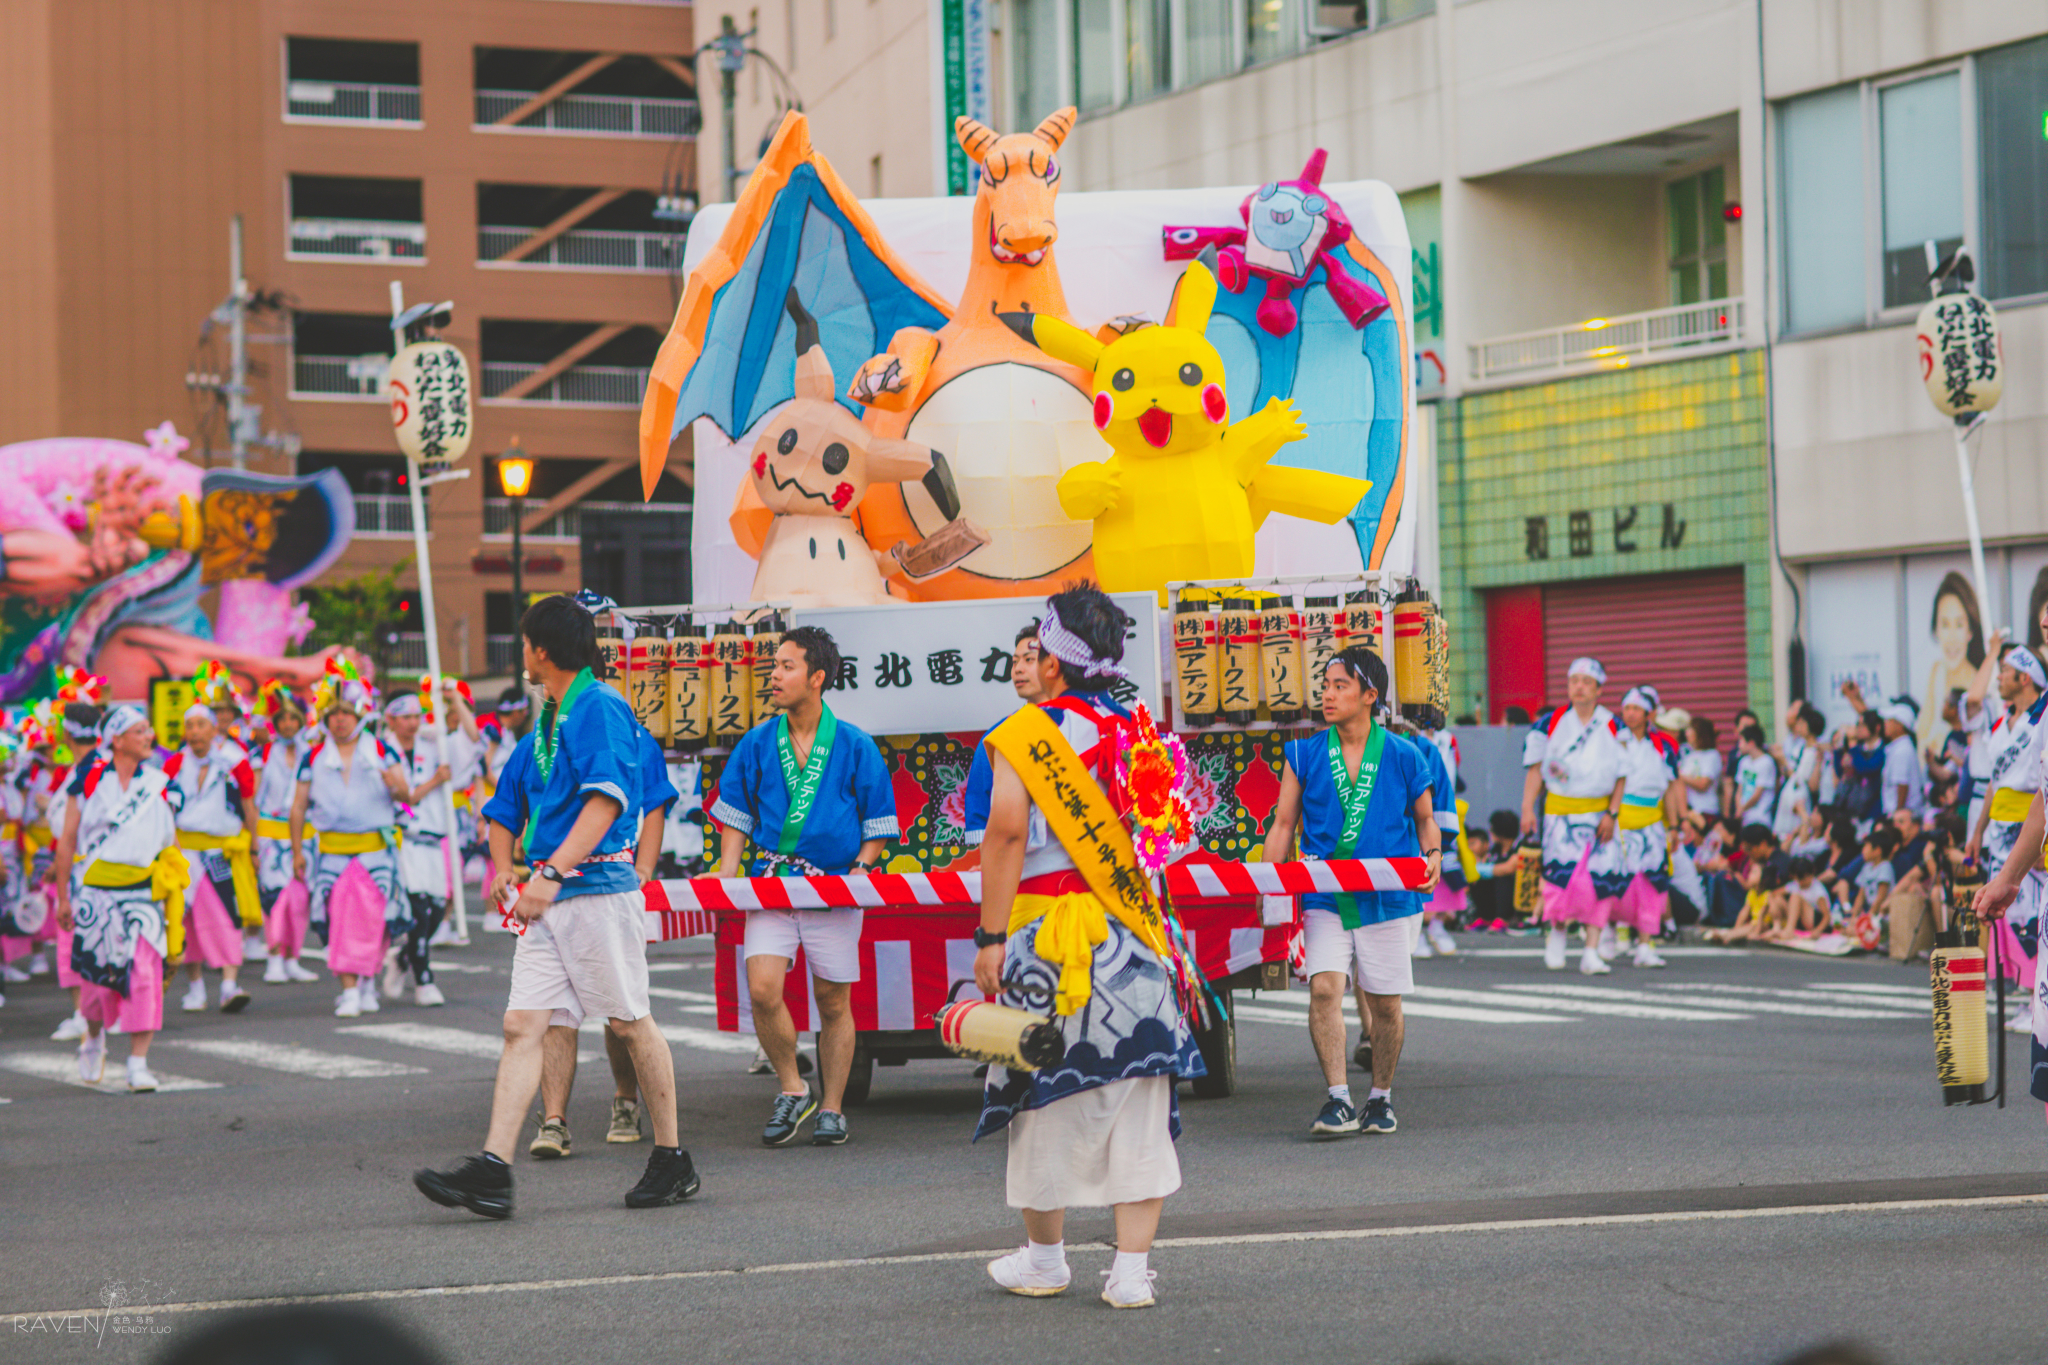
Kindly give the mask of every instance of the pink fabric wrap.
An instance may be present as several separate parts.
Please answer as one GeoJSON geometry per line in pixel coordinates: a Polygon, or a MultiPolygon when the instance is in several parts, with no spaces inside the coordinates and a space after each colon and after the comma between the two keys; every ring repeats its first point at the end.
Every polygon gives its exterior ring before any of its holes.
{"type": "Polygon", "coordinates": [[[294,878],[279,892],[266,917],[265,942],[270,951],[288,958],[296,958],[300,953],[309,927],[310,893],[303,880],[294,878]]]}
{"type": "Polygon", "coordinates": [[[368,975],[380,971],[384,964],[386,899],[383,893],[358,860],[352,859],[329,892],[327,900],[329,969],[337,973],[368,975]]]}
{"type": "Polygon", "coordinates": [[[1631,881],[1618,902],[1619,912],[1615,917],[1618,923],[1629,925],[1646,937],[1654,937],[1661,933],[1668,908],[1668,894],[1652,887],[1646,875],[1638,873],[1631,881]]]}
{"type": "Polygon", "coordinates": [[[28,957],[34,951],[35,941],[28,937],[0,934],[0,960],[10,964],[20,959],[28,957]]]}
{"type": "Polygon", "coordinates": [[[1465,911],[1468,907],[1468,893],[1466,888],[1451,889],[1440,880],[1425,907],[1425,914],[1435,916],[1445,916],[1465,911]]]}
{"type": "Polygon", "coordinates": [[[2027,988],[2031,988],[2036,979],[2035,958],[2024,953],[2015,931],[2006,918],[2002,917],[1994,922],[1997,957],[2003,975],[2027,988]]]}
{"type": "Polygon", "coordinates": [[[1593,930],[1604,928],[1616,903],[1595,896],[1589,858],[1598,845],[1596,840],[1588,844],[1565,887],[1559,888],[1546,881],[1542,883],[1543,921],[1555,925],[1581,923],[1593,930]]]}
{"type": "Polygon", "coordinates": [[[185,961],[189,963],[195,960],[208,967],[240,966],[244,960],[243,937],[236,921],[223,904],[210,879],[202,874],[193,879],[187,904],[185,961]]]}
{"type": "Polygon", "coordinates": [[[59,987],[64,989],[83,988],[88,983],[72,969],[71,958],[72,934],[64,933],[55,940],[56,979],[59,987]]]}
{"type": "MultiPolygon", "coordinates": [[[[138,940],[129,974],[129,993],[125,998],[116,989],[91,983],[82,983],[79,1005],[80,1012],[87,1020],[118,1026],[131,1035],[157,1032],[163,1027],[163,961],[147,940],[138,940]]],[[[68,950],[65,959],[68,968],[68,950]]]]}

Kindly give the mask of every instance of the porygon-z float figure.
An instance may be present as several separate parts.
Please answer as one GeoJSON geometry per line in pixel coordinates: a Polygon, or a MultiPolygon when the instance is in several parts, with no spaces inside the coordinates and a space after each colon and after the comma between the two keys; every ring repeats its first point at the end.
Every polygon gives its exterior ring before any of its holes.
{"type": "Polygon", "coordinates": [[[1094,522],[1095,570],[1101,586],[1108,591],[1162,590],[1167,582],[1248,576],[1254,572],[1255,533],[1268,514],[1278,512],[1330,524],[1346,516],[1372,488],[1367,480],[1267,463],[1282,446],[1307,434],[1293,403],[1275,398],[1246,420],[1229,424],[1223,361],[1204,334],[1216,295],[1217,279],[1203,260],[1190,263],[1178,283],[1165,326],[1143,326],[1106,341],[1045,313],[1004,313],[1003,318],[1022,338],[1092,374],[1093,424],[1115,451],[1109,460],[1076,465],[1059,480],[1056,493],[1069,518],[1094,522]]]}
{"type": "Polygon", "coordinates": [[[1269,334],[1282,337],[1294,329],[1298,319],[1291,295],[1307,282],[1313,268],[1321,264],[1331,298],[1354,328],[1361,328],[1389,307],[1384,296],[1343,269],[1329,253],[1351,239],[1353,228],[1343,209],[1319,190],[1327,152],[1317,148],[1297,179],[1268,182],[1246,198],[1240,208],[1243,228],[1165,226],[1162,231],[1165,260],[1192,260],[1211,247],[1217,248],[1217,276],[1224,290],[1241,294],[1252,279],[1264,280],[1266,296],[1257,306],[1256,321],[1269,334]]]}

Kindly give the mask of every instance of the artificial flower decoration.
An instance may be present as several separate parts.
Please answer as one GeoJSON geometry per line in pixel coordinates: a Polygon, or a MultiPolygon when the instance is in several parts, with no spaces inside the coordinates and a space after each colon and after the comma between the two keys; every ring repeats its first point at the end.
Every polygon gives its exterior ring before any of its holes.
{"type": "Polygon", "coordinates": [[[1175,849],[1191,839],[1192,822],[1184,791],[1190,766],[1181,738],[1171,732],[1161,735],[1148,708],[1139,702],[1123,756],[1126,788],[1130,797],[1133,840],[1138,861],[1147,873],[1157,877],[1171,858],[1175,849]]]}
{"type": "Polygon", "coordinates": [[[151,453],[162,458],[176,459],[191,447],[190,440],[179,435],[172,421],[168,420],[144,433],[144,443],[151,453]]]}
{"type": "MultiPolygon", "coordinates": [[[[419,698],[425,720],[430,724],[434,718],[436,696],[440,689],[435,675],[423,674],[419,681],[419,698]]],[[[473,695],[467,683],[458,679],[446,679],[453,683],[466,708],[474,709],[473,695]]]]}
{"type": "Polygon", "coordinates": [[[347,710],[359,716],[374,705],[373,691],[352,659],[330,656],[326,661],[324,675],[315,688],[315,713],[323,717],[335,710],[347,710]]]}
{"type": "Polygon", "coordinates": [[[195,699],[213,709],[232,708],[238,711],[242,708],[232,672],[219,660],[207,660],[202,662],[193,679],[195,699]]]}
{"type": "Polygon", "coordinates": [[[107,679],[90,673],[83,668],[59,664],[53,671],[56,688],[54,699],[59,707],[74,702],[98,704],[103,700],[108,684],[107,679]]]}

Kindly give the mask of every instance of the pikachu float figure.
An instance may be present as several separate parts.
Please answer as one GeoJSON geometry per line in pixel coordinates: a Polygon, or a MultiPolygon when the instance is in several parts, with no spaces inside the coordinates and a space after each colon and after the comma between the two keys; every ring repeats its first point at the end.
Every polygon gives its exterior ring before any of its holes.
{"type": "Polygon", "coordinates": [[[1096,577],[1106,591],[1162,591],[1170,581],[1248,577],[1254,572],[1255,532],[1274,511],[1331,525],[1352,511],[1372,486],[1369,480],[1267,463],[1282,446],[1307,434],[1294,404],[1275,398],[1245,420],[1230,424],[1222,358],[1204,335],[1216,295],[1217,280],[1207,259],[1195,261],[1182,273],[1164,326],[1142,325],[1119,335],[1109,326],[1094,336],[1047,313],[1005,313],[1002,318],[1019,336],[1092,375],[1094,425],[1115,452],[1108,460],[1076,465],[1059,480],[1056,495],[1069,518],[1093,522],[1096,577]]]}

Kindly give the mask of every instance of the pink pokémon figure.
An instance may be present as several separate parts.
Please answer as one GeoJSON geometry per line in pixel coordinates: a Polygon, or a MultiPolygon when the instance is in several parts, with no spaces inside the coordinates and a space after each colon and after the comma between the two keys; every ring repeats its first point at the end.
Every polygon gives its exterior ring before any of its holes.
{"type": "Polygon", "coordinates": [[[1319,182],[1326,163],[1326,150],[1317,148],[1297,179],[1269,182],[1247,197],[1240,208],[1244,228],[1166,227],[1161,230],[1166,261],[1192,260],[1210,245],[1218,248],[1218,281],[1229,293],[1242,293],[1252,277],[1265,281],[1265,296],[1256,309],[1256,320],[1267,333],[1282,337],[1293,330],[1299,318],[1291,297],[1317,263],[1324,265],[1328,293],[1353,328],[1362,328],[1389,306],[1379,291],[1344,270],[1332,252],[1351,238],[1354,230],[1342,208],[1321,192],[1319,182]]]}

